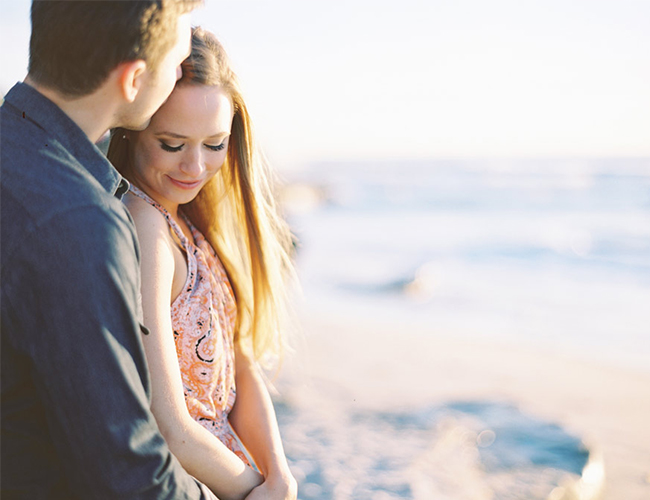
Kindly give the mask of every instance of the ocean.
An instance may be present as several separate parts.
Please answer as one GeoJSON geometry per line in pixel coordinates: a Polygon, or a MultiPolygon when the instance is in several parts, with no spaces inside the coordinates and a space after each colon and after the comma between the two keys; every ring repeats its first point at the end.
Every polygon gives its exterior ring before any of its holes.
{"type": "Polygon", "coordinates": [[[291,175],[286,203],[289,219],[298,241],[297,263],[308,306],[344,317],[372,317],[407,325],[423,324],[459,336],[504,340],[650,371],[650,158],[635,159],[563,160],[496,160],[345,162],[316,164],[291,175]]]}
{"type": "MultiPolygon", "coordinates": [[[[650,372],[650,159],[559,160],[323,162],[284,176],[283,204],[296,237],[296,260],[304,297],[301,308],[304,315],[328,319],[328,324],[391,324],[398,340],[403,332],[467,340],[493,341],[614,367],[650,372]]],[[[509,400],[471,400],[421,401],[420,407],[373,409],[358,407],[344,386],[316,380],[308,398],[276,397],[276,408],[289,462],[299,482],[300,499],[367,500],[407,499],[490,500],[596,499],[604,484],[603,458],[570,430],[530,414],[509,400]]],[[[445,379],[412,383],[445,385],[445,379]]],[[[363,349],[351,356],[363,356],[363,349]]]]}

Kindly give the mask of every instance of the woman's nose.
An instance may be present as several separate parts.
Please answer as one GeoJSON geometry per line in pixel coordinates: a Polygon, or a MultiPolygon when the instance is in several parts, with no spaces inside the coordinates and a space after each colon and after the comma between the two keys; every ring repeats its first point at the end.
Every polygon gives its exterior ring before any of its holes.
{"type": "Polygon", "coordinates": [[[188,148],[181,164],[181,170],[190,177],[197,177],[201,175],[205,169],[205,164],[203,154],[200,148],[188,148]]]}

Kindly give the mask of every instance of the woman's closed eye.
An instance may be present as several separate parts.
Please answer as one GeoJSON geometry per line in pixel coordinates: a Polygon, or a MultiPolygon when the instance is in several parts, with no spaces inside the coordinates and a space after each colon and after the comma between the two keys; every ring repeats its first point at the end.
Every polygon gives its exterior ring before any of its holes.
{"type": "Polygon", "coordinates": [[[159,140],[160,144],[160,146],[164,151],[171,152],[177,152],[181,151],[184,146],[184,144],[180,144],[179,146],[173,146],[169,144],[162,140],[159,140]]]}
{"type": "MultiPolygon", "coordinates": [[[[184,143],[177,146],[173,146],[169,144],[162,140],[159,140],[161,149],[167,152],[173,153],[181,151],[185,145],[184,143]]],[[[211,151],[217,152],[223,150],[226,146],[226,139],[220,144],[216,145],[208,144],[204,144],[205,147],[211,151]]]]}
{"type": "Polygon", "coordinates": [[[226,146],[226,141],[225,141],[218,145],[213,145],[205,144],[206,147],[212,151],[218,152],[216,151],[222,151],[226,146]]]}

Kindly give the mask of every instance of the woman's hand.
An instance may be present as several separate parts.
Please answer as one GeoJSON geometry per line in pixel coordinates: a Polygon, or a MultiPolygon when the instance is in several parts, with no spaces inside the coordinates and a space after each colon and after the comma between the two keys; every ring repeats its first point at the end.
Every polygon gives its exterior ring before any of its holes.
{"type": "Polygon", "coordinates": [[[297,482],[289,471],[282,473],[278,473],[271,475],[259,486],[253,489],[245,500],[297,500],[297,482]]]}
{"type": "Polygon", "coordinates": [[[283,448],[277,420],[271,399],[258,367],[238,344],[235,349],[237,398],[229,417],[230,422],[264,476],[264,482],[253,489],[245,499],[249,500],[297,500],[297,483],[290,471],[283,448]]]}

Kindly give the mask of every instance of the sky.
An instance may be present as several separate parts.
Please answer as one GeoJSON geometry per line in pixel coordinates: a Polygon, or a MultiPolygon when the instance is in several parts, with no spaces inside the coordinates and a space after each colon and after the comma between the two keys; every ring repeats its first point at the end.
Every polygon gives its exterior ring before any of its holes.
{"type": "MultiPolygon", "coordinates": [[[[291,168],[321,161],[386,159],[635,157],[650,156],[650,4],[647,0],[331,0],[206,0],[206,5],[193,14],[194,22],[216,33],[228,51],[242,82],[263,148],[274,165],[291,168]]],[[[29,35],[29,0],[15,0],[5,3],[0,24],[1,58],[0,91],[4,92],[25,76],[29,35]]]]}

